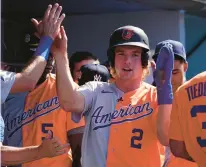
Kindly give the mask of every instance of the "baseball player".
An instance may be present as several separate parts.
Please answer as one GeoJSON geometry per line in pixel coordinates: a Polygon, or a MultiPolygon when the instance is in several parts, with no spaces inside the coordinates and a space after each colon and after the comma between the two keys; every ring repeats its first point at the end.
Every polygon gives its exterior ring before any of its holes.
{"type": "MultiPolygon", "coordinates": [[[[102,65],[96,64],[88,64],[83,66],[82,66],[80,70],[81,72],[81,77],[82,78],[78,79],[78,85],[81,86],[90,81],[104,82],[108,82],[110,78],[110,74],[106,67],[102,65]]],[[[71,141],[75,140],[75,142],[69,142],[71,143],[70,145],[72,149],[73,165],[74,167],[78,167],[82,165],[79,164],[79,159],[81,156],[81,146],[83,133],[76,133],[79,132],[83,132],[84,128],[84,126],[80,127],[79,127],[72,129],[67,133],[69,141],[71,141]],[[76,131],[78,132],[75,132],[76,131]]],[[[70,113],[69,116],[71,116],[72,115],[70,113]]],[[[71,117],[69,118],[71,121],[71,117]]]]}
{"type": "MultiPolygon", "coordinates": [[[[174,68],[172,72],[172,81],[173,93],[175,93],[179,86],[180,87],[186,80],[186,72],[188,68],[188,63],[186,57],[185,49],[182,43],[172,40],[167,40],[160,42],[156,45],[155,52],[153,59],[156,61],[161,48],[166,44],[172,45],[171,46],[174,53],[174,68]]],[[[169,147],[166,147],[165,158],[165,162],[164,166],[171,167],[175,167],[179,166],[184,167],[197,167],[197,164],[193,162],[187,161],[183,159],[173,156],[173,154],[171,152],[169,147]]]]}
{"type": "MultiPolygon", "coordinates": [[[[58,6],[53,8],[50,5],[45,13],[45,14],[42,26],[41,25],[42,32],[41,37],[40,44],[31,61],[23,71],[23,72],[15,74],[11,72],[5,71],[0,71],[1,77],[1,104],[3,104],[9,92],[15,93],[16,92],[31,90],[37,82],[45,67],[48,56],[48,50],[50,50],[51,45],[53,41],[57,34],[60,25],[64,18],[64,15],[60,17],[58,13],[58,15],[54,15],[56,11],[58,6]],[[59,19],[59,23],[55,24],[52,23],[56,20],[55,19],[59,19]],[[51,19],[50,20],[51,14],[54,19],[51,19]]],[[[52,138],[51,132],[49,132],[45,138],[45,140],[40,143],[36,146],[20,147],[13,147],[1,145],[4,137],[4,122],[1,115],[0,120],[0,138],[2,165],[14,165],[36,160],[41,159],[47,157],[52,157],[63,154],[67,151],[63,150],[69,145],[62,145],[56,138],[52,138]]]]}
{"type": "Polygon", "coordinates": [[[78,81],[81,77],[81,68],[83,65],[90,64],[99,64],[99,61],[96,56],[95,57],[92,53],[85,51],[80,51],[73,53],[71,57],[70,56],[70,60],[69,64],[71,73],[74,81],[78,84],[78,81]]]}
{"type": "Polygon", "coordinates": [[[206,167],[206,136],[205,127],[206,113],[205,115],[206,109],[206,70],[185,83],[179,88],[177,90],[174,96],[174,100],[171,115],[171,121],[169,131],[170,144],[170,148],[174,156],[182,158],[197,163],[199,167],[206,167]]]}
{"type": "Polygon", "coordinates": [[[158,145],[158,139],[162,144],[167,145],[169,141],[168,136],[169,119],[173,96],[171,82],[171,75],[173,67],[173,53],[171,48],[167,45],[162,48],[158,58],[156,73],[156,80],[158,84],[158,89],[142,81],[148,73],[149,55],[148,57],[149,45],[148,37],[142,29],[132,26],[125,26],[117,29],[113,32],[110,38],[110,45],[108,51],[108,56],[112,69],[112,73],[115,79],[115,83],[90,82],[77,88],[69,70],[69,63],[67,57],[67,37],[63,27],[61,27],[61,38],[58,47],[55,51],[54,57],[56,61],[57,73],[57,91],[60,103],[64,110],[73,112],[72,115],[74,121],[78,122],[81,118],[81,115],[85,117],[86,122],[82,146],[82,165],[85,167],[107,167],[143,166],[160,166],[160,157],[158,145]],[[70,96],[74,98],[67,98],[70,96]],[[162,75],[163,71],[164,77],[162,75]]]}

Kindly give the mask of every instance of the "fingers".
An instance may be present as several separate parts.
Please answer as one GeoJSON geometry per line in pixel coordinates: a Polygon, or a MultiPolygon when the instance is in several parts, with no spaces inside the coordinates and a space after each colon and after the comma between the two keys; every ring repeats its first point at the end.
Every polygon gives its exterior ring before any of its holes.
{"type": "Polygon", "coordinates": [[[48,7],[46,11],[45,12],[43,20],[45,21],[48,20],[48,16],[49,17],[52,6],[53,5],[48,5],[48,7]]]}
{"type": "Polygon", "coordinates": [[[67,40],[67,36],[65,31],[64,26],[61,26],[60,32],[62,39],[63,40],[67,40]]]}
{"type": "Polygon", "coordinates": [[[60,26],[65,17],[65,13],[64,15],[63,13],[57,21],[57,25],[60,26]]]}
{"type": "Polygon", "coordinates": [[[32,18],[31,21],[35,27],[37,29],[38,29],[38,25],[39,23],[36,19],[32,18]]]}
{"type": "Polygon", "coordinates": [[[61,150],[68,149],[70,148],[70,144],[69,143],[63,144],[59,143],[55,143],[55,147],[57,151],[61,150]]]}
{"type": "Polygon", "coordinates": [[[156,69],[156,64],[153,60],[150,62],[152,69],[153,73],[156,69]]]}
{"type": "Polygon", "coordinates": [[[59,7],[59,4],[57,2],[52,8],[50,12],[49,17],[48,19],[51,20],[55,19],[54,18],[54,16],[58,7],[59,7]]]}
{"type": "Polygon", "coordinates": [[[49,130],[47,135],[46,138],[47,139],[52,139],[53,137],[53,132],[50,130],[49,130]]]}
{"type": "Polygon", "coordinates": [[[54,15],[54,19],[53,17],[55,23],[59,18],[60,14],[62,10],[62,6],[59,6],[57,9],[55,14],[54,15]]]}
{"type": "Polygon", "coordinates": [[[55,156],[61,155],[67,153],[67,151],[65,150],[59,150],[61,151],[57,151],[55,154],[55,156]]]}
{"type": "Polygon", "coordinates": [[[161,49],[157,59],[157,70],[164,70],[164,68],[169,58],[169,56],[172,56],[170,54],[169,47],[165,46],[164,45],[161,49]]]}

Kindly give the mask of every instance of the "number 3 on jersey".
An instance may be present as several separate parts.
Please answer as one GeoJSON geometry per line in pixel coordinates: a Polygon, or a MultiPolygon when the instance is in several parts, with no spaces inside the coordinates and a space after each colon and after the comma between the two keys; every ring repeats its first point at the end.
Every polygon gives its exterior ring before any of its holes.
{"type": "MultiPolygon", "coordinates": [[[[206,115],[206,105],[199,105],[197,106],[192,106],[194,107],[190,110],[192,111],[190,112],[192,117],[196,117],[197,115],[197,113],[205,113],[206,115]]],[[[197,141],[200,146],[202,147],[206,147],[206,139],[202,139],[201,137],[197,137],[197,141]]],[[[206,133],[206,123],[206,122],[202,122],[202,129],[204,129],[206,133]]]]}
{"type": "Polygon", "coordinates": [[[138,149],[141,149],[142,146],[143,145],[138,142],[141,141],[143,137],[143,133],[142,129],[138,129],[134,128],[132,131],[133,134],[135,134],[135,136],[132,136],[131,141],[131,147],[138,149]]]}

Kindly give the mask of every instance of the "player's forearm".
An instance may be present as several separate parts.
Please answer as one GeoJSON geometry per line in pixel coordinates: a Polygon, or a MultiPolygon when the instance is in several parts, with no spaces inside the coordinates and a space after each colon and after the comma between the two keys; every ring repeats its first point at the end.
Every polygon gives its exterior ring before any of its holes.
{"type": "Polygon", "coordinates": [[[39,151],[39,147],[37,146],[24,147],[22,148],[6,146],[1,146],[1,157],[2,165],[16,165],[21,164],[32,161],[40,159],[42,155],[39,151]]]}
{"type": "Polygon", "coordinates": [[[167,104],[165,105],[159,105],[159,109],[157,117],[157,135],[159,140],[162,145],[167,146],[169,145],[169,138],[168,134],[169,130],[170,117],[172,106],[171,104],[167,104]]]}
{"type": "Polygon", "coordinates": [[[51,37],[47,36],[42,36],[40,40],[39,46],[38,46],[36,51],[35,51],[34,55],[24,70],[20,73],[16,75],[15,81],[13,86],[11,90],[11,93],[13,93],[31,90],[35,87],[44,70],[48,59],[50,48],[53,42],[53,40],[51,37]]]}
{"type": "Polygon", "coordinates": [[[57,83],[57,91],[59,99],[60,104],[62,108],[66,111],[72,111],[75,106],[78,105],[78,101],[77,88],[78,88],[72,78],[69,66],[69,62],[67,56],[67,55],[63,56],[54,56],[56,60],[56,65],[57,83]]]}

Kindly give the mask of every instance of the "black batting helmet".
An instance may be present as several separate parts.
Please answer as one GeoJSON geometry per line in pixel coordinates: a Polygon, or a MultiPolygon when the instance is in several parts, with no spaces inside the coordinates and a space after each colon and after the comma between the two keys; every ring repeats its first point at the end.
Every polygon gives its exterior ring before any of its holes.
{"type": "Polygon", "coordinates": [[[35,29],[31,22],[32,21],[27,22],[23,24],[15,22],[7,21],[3,20],[2,23],[3,35],[1,39],[1,48],[2,46],[1,55],[1,61],[7,64],[16,65],[23,65],[27,63],[33,55],[37,47],[39,42],[39,38],[34,35],[35,29]]]}
{"type": "Polygon", "coordinates": [[[131,46],[137,46],[143,48],[143,56],[147,56],[149,59],[149,55],[148,54],[144,54],[146,53],[150,50],[149,45],[149,41],[147,36],[145,32],[141,29],[137,27],[127,25],[129,26],[124,26],[117,29],[113,32],[110,38],[109,49],[108,47],[107,55],[111,66],[114,67],[114,48],[117,46],[126,46],[124,45],[131,46]]]}

